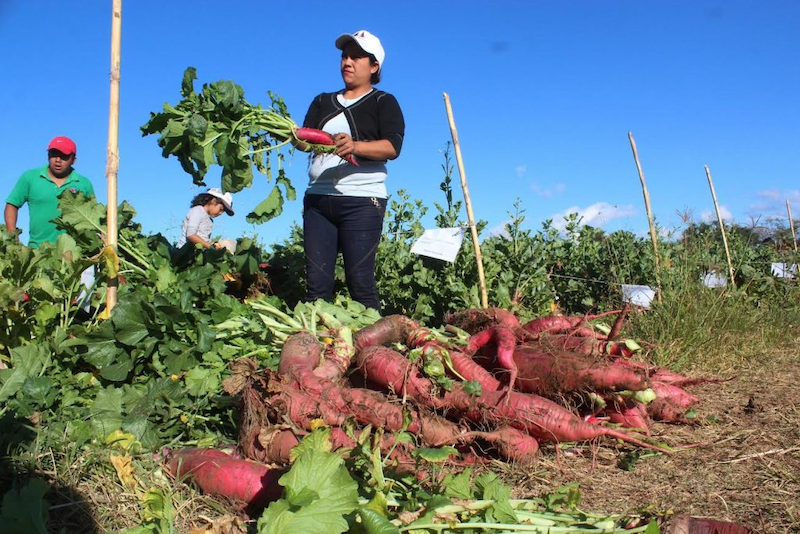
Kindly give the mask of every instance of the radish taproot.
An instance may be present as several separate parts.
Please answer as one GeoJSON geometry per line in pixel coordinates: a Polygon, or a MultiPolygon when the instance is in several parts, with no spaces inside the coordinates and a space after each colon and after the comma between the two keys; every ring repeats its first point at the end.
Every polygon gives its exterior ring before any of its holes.
{"type": "Polygon", "coordinates": [[[620,367],[607,362],[567,351],[543,351],[532,345],[517,346],[512,356],[518,371],[516,386],[520,391],[539,394],[548,397],[553,397],[566,393],[588,391],[619,391],[628,390],[635,391],[647,389],[649,382],[646,376],[633,370],[620,367]]]}
{"type": "MultiPolygon", "coordinates": [[[[327,132],[318,129],[306,127],[298,127],[293,130],[295,138],[302,143],[306,143],[310,145],[317,145],[308,148],[316,152],[325,153],[332,153],[333,149],[323,149],[319,147],[333,147],[337,144],[332,135],[327,132]]],[[[352,165],[359,166],[359,164],[352,153],[340,157],[352,165]]],[[[308,151],[308,149],[303,150],[308,151]]]]}
{"type": "Polygon", "coordinates": [[[311,144],[324,145],[331,146],[336,144],[331,134],[318,129],[306,127],[299,127],[294,130],[296,138],[300,141],[311,144]]]}
{"type": "Polygon", "coordinates": [[[429,380],[421,376],[402,354],[384,347],[374,347],[359,352],[356,356],[359,371],[385,389],[397,392],[404,392],[417,402],[438,410],[454,411],[479,424],[509,425],[526,431],[536,438],[555,442],[588,440],[603,436],[614,437],[639,446],[666,452],[670,451],[619,431],[586,423],[574,414],[556,403],[539,396],[509,391],[484,391],[477,397],[464,391],[460,384],[455,384],[450,391],[445,391],[442,397],[434,395],[435,388],[429,380]]]}
{"type": "Polygon", "coordinates": [[[167,466],[171,474],[177,479],[190,478],[203,492],[243,502],[252,507],[262,507],[280,498],[284,490],[278,483],[278,479],[286,472],[282,469],[276,469],[250,460],[234,458],[224,453],[208,449],[188,448],[170,452],[167,466]]]}

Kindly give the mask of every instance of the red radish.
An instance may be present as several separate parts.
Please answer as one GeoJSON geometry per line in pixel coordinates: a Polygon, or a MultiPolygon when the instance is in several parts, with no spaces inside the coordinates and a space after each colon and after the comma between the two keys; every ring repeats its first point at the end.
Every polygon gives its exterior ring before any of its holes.
{"type": "Polygon", "coordinates": [[[476,432],[477,437],[480,437],[492,443],[501,457],[510,461],[529,463],[535,460],[539,449],[539,445],[535,438],[528,434],[510,426],[501,426],[493,432],[476,432]]]}
{"type": "Polygon", "coordinates": [[[694,378],[683,375],[664,368],[658,368],[652,376],[652,379],[661,383],[681,387],[683,387],[708,383],[725,382],[734,379],[732,378],[723,378],[717,379],[700,377],[694,378]]]}
{"type": "Polygon", "coordinates": [[[672,385],[653,381],[652,388],[656,394],[656,399],[647,405],[648,414],[656,421],[669,422],[687,422],[685,415],[688,409],[700,401],[698,398],[679,387],[672,385]]]}
{"type": "Polygon", "coordinates": [[[491,307],[483,309],[471,309],[445,315],[444,319],[446,323],[451,324],[471,334],[475,334],[482,330],[497,326],[502,326],[510,329],[520,340],[529,339],[528,335],[522,328],[517,317],[511,312],[501,308],[491,307]]]}
{"type": "Polygon", "coordinates": [[[604,361],[566,351],[545,352],[532,345],[517,346],[513,354],[513,358],[518,369],[517,386],[520,391],[551,397],[570,392],[591,391],[619,391],[626,390],[637,391],[647,389],[649,382],[644,375],[633,370],[614,365],[604,361]]]}
{"type": "Polygon", "coordinates": [[[649,419],[646,405],[632,399],[627,399],[625,403],[621,405],[609,405],[604,411],[609,418],[610,422],[619,424],[624,427],[641,429],[649,435],[649,419]]]}
{"type": "Polygon", "coordinates": [[[607,338],[609,341],[613,341],[615,339],[620,335],[624,321],[630,309],[630,302],[626,302],[621,310],[612,326],[607,338]]]}
{"type": "Polygon", "coordinates": [[[508,425],[525,430],[532,436],[549,441],[577,441],[593,439],[602,436],[614,437],[644,447],[666,452],[671,452],[661,447],[650,444],[617,430],[588,424],[561,406],[545,398],[515,392],[485,391],[476,397],[464,392],[459,383],[441,397],[432,396],[433,386],[429,380],[419,375],[416,369],[400,354],[383,346],[363,350],[356,355],[359,371],[371,380],[385,388],[398,392],[405,392],[419,403],[441,410],[454,410],[476,423],[494,423],[500,425],[508,425]]]}
{"type": "Polygon", "coordinates": [[[683,515],[672,517],[663,533],[668,534],[756,534],[756,531],[735,523],[703,518],[699,518],[683,515]]]}
{"type": "Polygon", "coordinates": [[[171,452],[167,467],[172,475],[177,478],[191,478],[203,492],[243,502],[252,507],[261,507],[281,497],[284,489],[277,483],[284,470],[270,468],[265,465],[248,460],[234,458],[220,451],[213,452],[207,449],[198,449],[189,448],[171,452]]]}
{"type": "Polygon", "coordinates": [[[281,354],[278,372],[282,375],[291,375],[297,372],[312,371],[320,362],[320,355],[322,350],[322,346],[315,336],[309,332],[305,331],[301,331],[287,338],[281,350],[281,354]]]}
{"type": "Polygon", "coordinates": [[[328,132],[317,129],[305,127],[297,127],[294,132],[297,139],[306,143],[331,146],[336,144],[333,138],[328,132]]]}
{"type": "Polygon", "coordinates": [[[357,353],[364,348],[379,346],[389,343],[405,342],[420,326],[417,322],[403,315],[391,315],[383,317],[370,326],[364,328],[358,331],[354,336],[354,345],[357,353]]]}
{"type": "Polygon", "coordinates": [[[508,390],[514,389],[518,373],[517,365],[514,358],[516,342],[516,337],[510,328],[502,325],[496,325],[475,334],[469,339],[465,351],[468,355],[472,355],[478,350],[492,341],[496,346],[496,358],[499,365],[510,372],[508,386],[508,390]]]}
{"type": "Polygon", "coordinates": [[[598,355],[602,353],[602,342],[593,337],[588,337],[566,334],[556,334],[544,332],[539,335],[538,344],[545,350],[551,350],[570,351],[588,356],[591,355],[598,355]]]}
{"type": "Polygon", "coordinates": [[[481,386],[482,390],[501,390],[501,383],[487,370],[469,357],[462,353],[454,351],[450,351],[450,356],[453,367],[458,374],[462,376],[465,380],[478,382],[481,386]]]}
{"type": "MultiPolygon", "coordinates": [[[[327,147],[333,147],[336,143],[331,134],[321,130],[305,127],[299,127],[294,130],[295,137],[302,142],[314,145],[319,145],[327,147]]],[[[341,157],[350,164],[355,166],[359,166],[359,164],[352,153],[341,157]]],[[[329,152],[332,150],[318,150],[321,152],[329,152]]]]}
{"type": "Polygon", "coordinates": [[[621,313],[620,309],[592,315],[578,316],[546,316],[535,319],[523,325],[522,328],[530,334],[538,334],[544,332],[558,333],[571,330],[590,320],[596,319],[611,315],[621,313]]]}

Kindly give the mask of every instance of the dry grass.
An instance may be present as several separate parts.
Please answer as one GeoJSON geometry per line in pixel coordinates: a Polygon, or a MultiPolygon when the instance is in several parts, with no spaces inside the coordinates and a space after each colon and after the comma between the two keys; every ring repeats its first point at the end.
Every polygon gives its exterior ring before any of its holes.
{"type": "Polygon", "coordinates": [[[538,466],[525,472],[505,471],[505,478],[515,485],[520,496],[548,493],[567,483],[579,481],[584,509],[612,513],[626,513],[647,510],[661,514],[673,512],[737,522],[764,534],[800,532],[800,397],[795,390],[793,370],[800,364],[800,341],[790,348],[752,358],[749,365],[738,369],[736,378],[728,382],[697,386],[688,388],[702,400],[697,410],[705,423],[691,426],[655,424],[654,436],[675,446],[700,443],[704,445],[668,456],[658,455],[640,458],[629,472],[618,466],[623,451],[616,450],[607,442],[593,449],[576,449],[577,454],[555,454],[545,451],[538,466]]]}

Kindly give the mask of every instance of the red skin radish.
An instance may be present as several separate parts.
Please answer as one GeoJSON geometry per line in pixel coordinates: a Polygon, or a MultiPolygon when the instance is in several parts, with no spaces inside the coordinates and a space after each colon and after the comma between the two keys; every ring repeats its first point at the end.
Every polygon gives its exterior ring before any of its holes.
{"type": "Polygon", "coordinates": [[[624,404],[620,405],[615,404],[606,408],[605,413],[609,418],[610,422],[619,424],[626,428],[634,428],[643,430],[649,435],[650,424],[646,406],[638,401],[628,399],[624,404]]]}
{"type": "Polygon", "coordinates": [[[601,351],[602,353],[614,356],[621,356],[627,358],[631,357],[634,353],[624,342],[610,341],[605,342],[601,342],[600,346],[602,347],[601,351]]]}
{"type": "Polygon", "coordinates": [[[369,381],[398,395],[405,396],[407,395],[417,399],[424,398],[432,398],[434,390],[432,383],[420,375],[413,364],[401,354],[389,348],[380,346],[374,346],[358,351],[355,358],[360,373],[369,381]]]}
{"type": "MultiPolygon", "coordinates": [[[[281,395],[272,399],[273,406],[282,411],[297,425],[310,430],[312,419],[322,419],[328,426],[342,426],[350,416],[362,424],[368,424],[394,432],[406,429],[411,433],[419,436],[424,443],[429,444],[444,442],[462,433],[457,425],[440,417],[421,413],[412,407],[391,402],[380,392],[369,389],[340,387],[331,382],[323,381],[308,373],[298,378],[297,384],[292,383],[287,386],[273,386],[282,389],[281,395]]],[[[366,350],[391,350],[381,347],[366,350]]]]}
{"type": "Polygon", "coordinates": [[[535,438],[528,434],[510,426],[501,426],[493,432],[476,432],[477,437],[480,437],[490,442],[496,448],[499,455],[506,460],[510,461],[528,463],[532,462],[536,459],[539,449],[539,445],[535,438]]]}
{"type": "Polygon", "coordinates": [[[501,390],[501,384],[490,372],[466,355],[456,351],[450,351],[450,356],[453,367],[457,373],[467,380],[478,382],[481,386],[482,390],[501,390]]]}
{"type": "Polygon", "coordinates": [[[535,319],[523,325],[522,328],[530,334],[537,334],[545,332],[555,333],[568,331],[580,326],[581,324],[590,320],[601,318],[606,316],[620,313],[622,310],[614,310],[593,315],[579,316],[546,316],[535,319]]]}
{"type": "Polygon", "coordinates": [[[332,343],[324,348],[324,361],[314,369],[313,374],[318,377],[324,380],[337,380],[345,374],[351,363],[353,348],[346,339],[337,334],[332,343]]]}
{"type": "Polygon", "coordinates": [[[539,335],[538,342],[544,350],[551,350],[570,351],[588,356],[591,355],[598,355],[602,353],[601,342],[593,337],[584,337],[566,334],[543,333],[539,335]]]}
{"type": "Polygon", "coordinates": [[[626,302],[621,310],[612,326],[607,338],[609,341],[613,341],[615,339],[620,335],[624,321],[630,309],[630,302],[626,302]]]}
{"type": "Polygon", "coordinates": [[[563,351],[544,352],[531,345],[517,347],[512,355],[519,371],[517,379],[517,387],[519,391],[539,394],[548,397],[553,397],[564,393],[586,391],[615,391],[628,390],[635,391],[647,389],[649,382],[644,375],[635,371],[571,352],[563,351]]]}
{"type": "Polygon", "coordinates": [[[412,334],[416,330],[420,329],[420,325],[415,321],[403,315],[392,315],[381,318],[372,325],[358,331],[354,336],[354,341],[355,349],[357,353],[364,348],[369,347],[381,346],[387,343],[405,342],[412,334]]]}
{"type": "Polygon", "coordinates": [[[654,381],[652,384],[652,388],[656,394],[656,399],[647,405],[648,414],[656,421],[669,422],[688,422],[685,416],[686,411],[698,402],[698,398],[677,386],[654,381]]]}
{"type": "Polygon", "coordinates": [[[432,395],[433,387],[430,381],[419,374],[400,353],[381,347],[361,351],[356,356],[359,371],[376,383],[389,390],[407,392],[416,402],[433,408],[456,411],[474,422],[507,425],[527,431],[531,436],[550,441],[578,441],[594,439],[601,436],[614,437],[639,446],[667,452],[671,451],[647,443],[618,430],[588,424],[558,404],[542,397],[515,392],[485,391],[478,397],[467,394],[458,383],[441,398],[432,395]]]}
{"type": "Polygon", "coordinates": [[[591,440],[603,436],[612,437],[642,447],[669,453],[668,449],[653,445],[620,431],[587,423],[558,404],[542,397],[515,392],[511,392],[504,398],[504,392],[485,391],[480,397],[472,397],[458,390],[456,385],[453,391],[446,393],[442,404],[459,410],[469,419],[475,422],[493,421],[498,424],[504,424],[527,431],[531,435],[541,440],[559,442],[591,440]]]}
{"type": "Polygon", "coordinates": [[[287,338],[282,349],[278,371],[280,375],[290,376],[296,373],[300,373],[313,370],[320,362],[320,358],[322,346],[312,333],[305,331],[301,331],[287,338]]]}
{"type": "Polygon", "coordinates": [[[575,321],[576,318],[565,316],[545,316],[528,322],[521,326],[524,330],[532,334],[538,334],[548,332],[558,332],[572,329],[583,321],[582,317],[575,321]]]}
{"type": "Polygon", "coordinates": [[[176,478],[191,478],[203,492],[243,502],[252,507],[261,507],[281,497],[283,489],[277,482],[285,470],[269,468],[265,465],[247,460],[234,458],[223,453],[221,455],[206,449],[196,449],[188,448],[171,452],[167,466],[170,472],[176,478]]]}
{"type": "Polygon", "coordinates": [[[509,382],[507,387],[509,391],[514,389],[518,373],[517,365],[514,358],[516,342],[516,338],[513,332],[510,328],[501,325],[497,325],[477,333],[470,337],[465,351],[468,355],[472,355],[478,350],[492,341],[496,346],[496,355],[497,363],[504,369],[510,372],[509,382]]]}
{"type": "Polygon", "coordinates": [[[670,519],[664,534],[757,534],[756,531],[735,523],[703,518],[699,518],[681,515],[670,519]]]}
{"type": "Polygon", "coordinates": [[[511,332],[521,340],[529,339],[528,334],[524,331],[517,317],[511,312],[501,308],[491,307],[484,309],[471,309],[457,312],[445,315],[444,319],[446,323],[451,324],[471,334],[475,334],[482,330],[497,326],[507,327],[511,332]]]}
{"type": "MultiPolygon", "coordinates": [[[[329,133],[317,129],[305,127],[300,127],[295,129],[294,133],[296,138],[300,141],[304,143],[329,147],[335,146],[335,141],[329,133]]],[[[349,154],[340,157],[355,167],[359,165],[353,154],[349,154]]]]}
{"type": "Polygon", "coordinates": [[[295,129],[295,135],[297,139],[306,143],[331,146],[336,144],[333,138],[329,133],[317,129],[305,127],[300,127],[295,129]]]}
{"type": "Polygon", "coordinates": [[[731,380],[733,378],[725,378],[717,379],[700,377],[696,378],[689,377],[664,368],[658,368],[652,376],[652,380],[665,384],[681,387],[710,383],[723,382],[731,380]]]}

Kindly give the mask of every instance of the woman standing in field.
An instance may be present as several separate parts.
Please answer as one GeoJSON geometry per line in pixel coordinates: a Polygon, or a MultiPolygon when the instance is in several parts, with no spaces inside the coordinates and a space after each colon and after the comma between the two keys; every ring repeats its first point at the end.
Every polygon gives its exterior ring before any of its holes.
{"type": "Polygon", "coordinates": [[[325,131],[332,135],[336,144],[335,153],[314,155],[309,171],[309,185],[305,194],[303,219],[307,277],[307,300],[332,299],[336,258],[342,252],[348,289],[353,299],[371,308],[380,309],[374,273],[375,261],[388,196],[385,184],[387,176],[386,161],[398,157],[402,146],[405,126],[401,108],[393,95],[373,88],[380,80],[386,54],[378,38],[363,29],[352,34],[343,34],[336,39],[335,46],[342,51],[340,67],[344,88],[336,92],[319,94],[311,103],[303,125],[325,131]],[[356,166],[342,158],[354,158],[356,166]]]}

